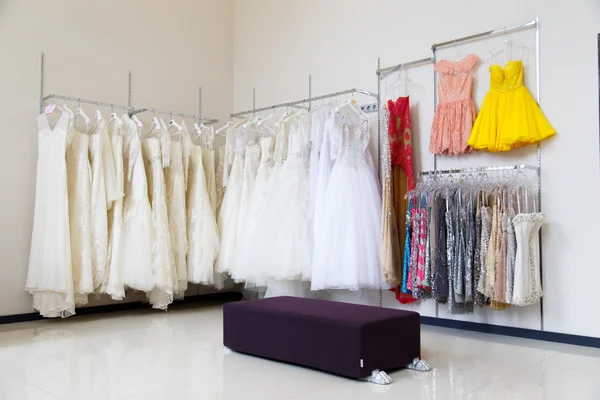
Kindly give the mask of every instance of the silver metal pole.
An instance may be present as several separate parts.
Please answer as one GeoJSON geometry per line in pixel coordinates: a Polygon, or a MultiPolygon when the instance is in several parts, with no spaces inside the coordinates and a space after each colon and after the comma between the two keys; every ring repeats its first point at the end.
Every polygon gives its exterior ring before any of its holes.
{"type": "Polygon", "coordinates": [[[198,104],[198,115],[201,116],[202,116],[202,89],[200,85],[198,88],[198,100],[197,98],[198,104]]]}
{"type": "Polygon", "coordinates": [[[519,25],[483,32],[476,34],[459,38],[444,42],[435,44],[432,45],[432,48],[439,48],[451,46],[456,44],[474,40],[482,38],[510,33],[531,27],[537,26],[538,21],[537,18],[534,20],[532,20],[519,25]]]}
{"type": "MultiPolygon", "coordinates": [[[[377,99],[379,94],[360,89],[355,88],[346,90],[332,93],[320,96],[307,98],[300,100],[285,103],[281,103],[269,106],[260,108],[254,108],[250,110],[243,111],[230,114],[230,118],[238,118],[249,114],[253,114],[257,112],[273,109],[284,107],[291,107],[307,109],[307,107],[299,106],[302,104],[324,99],[340,96],[353,93],[358,93],[373,97],[377,99]]],[[[366,110],[369,111],[376,111],[375,107],[373,110],[366,110]]]]}
{"type": "Polygon", "coordinates": [[[537,166],[528,165],[524,164],[518,164],[516,165],[488,166],[482,167],[471,167],[456,169],[441,170],[425,171],[420,172],[419,176],[441,175],[448,174],[472,173],[481,172],[501,171],[520,170],[528,170],[537,171],[538,170],[537,166]]]}
{"type": "MultiPolygon", "coordinates": [[[[540,101],[540,69],[541,65],[540,60],[540,28],[539,17],[536,17],[535,21],[536,33],[536,99],[539,105],[540,101]]],[[[538,212],[542,212],[541,179],[541,162],[542,164],[541,144],[538,142],[537,149],[537,167],[538,189],[538,212]]],[[[540,227],[539,242],[540,272],[540,284],[543,289],[543,275],[542,238],[542,230],[540,227]]],[[[541,331],[544,331],[544,317],[543,298],[540,298],[540,321],[541,331]]]]}
{"type": "Polygon", "coordinates": [[[39,78],[40,76],[39,83],[39,113],[41,113],[43,108],[44,96],[44,53],[40,51],[39,64],[39,78]]]}
{"type": "MultiPolygon", "coordinates": [[[[382,132],[381,125],[381,93],[380,89],[381,83],[381,75],[377,74],[377,168],[379,179],[380,186],[382,181],[381,166],[381,136],[382,132]]],[[[383,293],[382,288],[379,288],[378,295],[378,299],[379,307],[383,307],[383,293]]],[[[377,62],[377,71],[379,71],[381,66],[381,59],[382,58],[378,57],[377,62]]]]}
{"type": "Polygon", "coordinates": [[[131,71],[128,71],[127,76],[127,107],[131,107],[131,98],[132,80],[132,75],[131,71]]]}
{"type": "Polygon", "coordinates": [[[417,60],[399,64],[393,66],[377,69],[377,73],[380,77],[380,79],[384,79],[391,74],[398,70],[403,69],[409,68],[422,65],[431,64],[433,61],[433,57],[428,57],[430,58],[425,58],[417,60]]]}

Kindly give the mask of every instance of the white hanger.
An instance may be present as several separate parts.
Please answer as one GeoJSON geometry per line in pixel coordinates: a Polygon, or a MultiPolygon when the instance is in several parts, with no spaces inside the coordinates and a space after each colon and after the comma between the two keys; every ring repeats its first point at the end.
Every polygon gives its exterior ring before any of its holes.
{"type": "Polygon", "coordinates": [[[136,123],[139,128],[142,128],[143,127],[143,123],[140,121],[136,115],[134,115],[131,119],[136,123]]]}
{"type": "Polygon", "coordinates": [[[148,134],[151,134],[154,129],[159,130],[161,129],[161,125],[159,120],[155,115],[152,119],[152,123],[149,129],[148,134]]]}
{"type": "Polygon", "coordinates": [[[90,119],[85,113],[81,107],[77,108],[77,109],[74,117],[81,116],[84,120],[86,125],[89,125],[90,121],[90,119]]]}
{"type": "Polygon", "coordinates": [[[97,121],[101,121],[103,118],[103,117],[99,109],[97,109],[96,112],[96,117],[97,121]]]}
{"type": "Polygon", "coordinates": [[[181,125],[177,124],[175,120],[171,119],[169,122],[169,126],[173,126],[177,128],[179,133],[180,132],[183,130],[183,129],[181,125]]]}
{"type": "Polygon", "coordinates": [[[262,126],[264,122],[268,121],[274,118],[274,113],[271,113],[270,115],[263,119],[262,119],[259,121],[257,123],[258,126],[262,126]]]}
{"type": "Polygon", "coordinates": [[[221,132],[230,128],[234,124],[230,121],[229,121],[222,127],[216,130],[216,134],[220,134],[221,132]]]}
{"type": "Polygon", "coordinates": [[[110,121],[115,120],[117,124],[118,127],[122,127],[123,126],[123,122],[118,116],[115,112],[112,112],[110,116],[109,122],[110,121]]]}
{"type": "Polygon", "coordinates": [[[244,128],[248,128],[253,124],[255,124],[259,122],[260,120],[260,116],[256,115],[255,118],[252,119],[245,123],[242,127],[244,128]]]}
{"type": "Polygon", "coordinates": [[[351,98],[345,101],[345,102],[338,106],[334,108],[334,111],[337,113],[339,113],[340,110],[351,105],[353,103],[353,99],[351,98]]]}

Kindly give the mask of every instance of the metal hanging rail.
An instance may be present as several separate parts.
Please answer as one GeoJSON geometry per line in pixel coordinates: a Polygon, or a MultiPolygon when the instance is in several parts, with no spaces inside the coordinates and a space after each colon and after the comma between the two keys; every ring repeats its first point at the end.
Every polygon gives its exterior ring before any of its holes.
{"type": "Polygon", "coordinates": [[[534,166],[522,164],[517,165],[492,166],[478,167],[473,167],[457,169],[440,170],[424,171],[419,173],[419,177],[420,176],[443,175],[465,173],[487,172],[500,171],[521,170],[525,170],[538,171],[537,166],[534,166]]]}
{"type": "Polygon", "coordinates": [[[74,102],[94,105],[98,106],[109,107],[118,109],[129,110],[134,110],[134,108],[130,106],[115,104],[86,99],[76,97],[66,96],[55,94],[51,94],[46,96],[41,99],[41,104],[51,99],[57,99],[74,102]]]}
{"type": "Polygon", "coordinates": [[[130,111],[131,116],[132,115],[144,112],[150,112],[192,119],[195,120],[200,120],[208,124],[218,122],[218,119],[210,118],[205,118],[198,115],[181,113],[153,108],[140,108],[129,106],[98,101],[69,96],[51,94],[41,98],[41,103],[51,99],[57,99],[99,106],[108,107],[115,109],[121,109],[130,111]]]}
{"type": "Polygon", "coordinates": [[[378,69],[376,72],[379,77],[382,81],[384,79],[391,74],[399,70],[413,67],[428,64],[432,64],[434,60],[433,61],[433,57],[428,57],[430,58],[425,58],[417,60],[399,64],[392,66],[378,69]]]}
{"type": "MultiPolygon", "coordinates": [[[[287,107],[310,109],[310,107],[303,107],[302,104],[309,103],[319,100],[336,97],[348,94],[357,93],[362,94],[376,98],[377,99],[379,94],[356,88],[355,88],[314,97],[310,97],[295,101],[277,104],[270,106],[259,108],[233,113],[229,116],[232,118],[238,118],[261,111],[265,111],[278,108],[287,107]]],[[[367,111],[377,111],[375,107],[367,109],[367,111]]]]}
{"type": "Polygon", "coordinates": [[[159,109],[155,108],[135,108],[131,113],[132,115],[145,112],[149,112],[185,118],[202,121],[206,124],[216,123],[220,121],[214,118],[210,118],[202,117],[200,115],[175,112],[168,110],[159,109]]]}
{"type": "Polygon", "coordinates": [[[485,37],[501,35],[510,33],[516,31],[522,30],[531,27],[537,27],[539,22],[538,23],[538,18],[527,22],[520,25],[493,30],[480,33],[451,40],[449,41],[438,43],[432,45],[432,49],[438,49],[444,47],[451,46],[460,43],[474,40],[485,37]]]}

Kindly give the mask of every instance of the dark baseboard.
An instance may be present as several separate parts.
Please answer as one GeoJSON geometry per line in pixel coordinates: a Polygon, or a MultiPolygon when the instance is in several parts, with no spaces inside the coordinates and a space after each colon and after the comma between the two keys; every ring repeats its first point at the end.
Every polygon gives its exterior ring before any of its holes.
{"type": "MultiPolygon", "coordinates": [[[[575,335],[544,331],[494,325],[479,323],[421,316],[421,323],[425,325],[436,326],[485,333],[568,344],[590,347],[600,348],[600,338],[575,335]]],[[[78,308],[76,315],[70,318],[75,318],[79,315],[87,315],[149,308],[149,304],[142,302],[131,302],[78,308]]],[[[219,292],[219,293],[191,296],[173,303],[173,306],[203,302],[218,301],[225,302],[242,300],[242,293],[236,292],[219,292]]],[[[4,316],[0,316],[0,325],[4,324],[35,321],[45,319],[37,313],[27,313],[4,316]]]]}
{"type": "MultiPolygon", "coordinates": [[[[149,308],[148,303],[140,302],[130,302],[126,303],[121,303],[105,305],[77,308],[74,316],[69,319],[82,315],[87,315],[132,310],[149,308]]],[[[242,299],[242,294],[237,292],[221,292],[215,293],[191,296],[174,302],[172,306],[202,302],[217,301],[238,301],[242,299]]],[[[4,316],[0,316],[0,325],[5,324],[42,320],[46,319],[37,313],[27,313],[25,314],[20,314],[4,316]]]]}
{"type": "Polygon", "coordinates": [[[600,338],[575,335],[560,333],[519,328],[494,325],[479,323],[421,316],[421,323],[427,325],[451,328],[470,331],[501,335],[515,337],[553,342],[559,343],[576,345],[589,347],[600,348],[600,338]]]}

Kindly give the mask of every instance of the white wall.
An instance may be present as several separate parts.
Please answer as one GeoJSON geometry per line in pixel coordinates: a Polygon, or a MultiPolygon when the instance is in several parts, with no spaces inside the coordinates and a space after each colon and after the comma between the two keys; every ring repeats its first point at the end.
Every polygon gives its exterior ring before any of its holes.
{"type": "Polygon", "coordinates": [[[116,0],[82,1],[56,0],[43,2],[0,0],[0,123],[4,143],[0,148],[0,168],[3,185],[1,193],[0,228],[0,315],[33,312],[30,296],[24,291],[33,214],[37,152],[36,119],[38,108],[39,67],[38,62],[40,50],[46,54],[45,94],[55,93],[121,104],[126,104],[126,72],[132,70],[132,104],[195,113],[197,109],[197,86],[203,87],[203,114],[225,119],[230,112],[232,101],[232,0],[173,0],[168,2],[141,0],[120,1],[116,0]]]}
{"type": "MultiPolygon", "coordinates": [[[[502,3],[470,0],[456,0],[451,2],[379,0],[303,0],[293,1],[259,0],[234,0],[234,107],[235,111],[252,108],[252,87],[257,88],[257,107],[307,97],[307,74],[312,74],[314,95],[355,87],[377,91],[377,81],[375,73],[377,57],[381,56],[384,66],[430,56],[430,44],[493,29],[519,24],[539,16],[541,20],[541,107],[558,132],[558,136],[542,144],[543,177],[542,182],[543,210],[547,217],[543,232],[545,330],[600,337],[600,320],[594,317],[600,307],[600,298],[594,288],[600,280],[600,265],[597,255],[600,209],[595,206],[600,195],[599,168],[598,71],[597,35],[600,31],[600,2],[585,0],[566,2],[534,0],[526,1],[508,0],[502,3]]],[[[431,67],[423,67],[407,72],[415,83],[410,91],[415,125],[413,133],[418,169],[433,169],[432,156],[427,152],[433,107],[433,77],[431,67]]],[[[502,311],[478,310],[475,315],[460,319],[539,329],[539,306],[502,311]]],[[[438,167],[482,165],[497,165],[507,163],[535,163],[535,148],[530,148],[503,155],[478,154],[454,159],[438,158],[438,167]]],[[[527,67],[526,84],[535,93],[534,57],[535,47],[534,30],[510,36],[513,46],[513,57],[517,59],[521,40],[525,47],[523,59],[527,67]]],[[[494,61],[505,63],[502,37],[459,47],[463,56],[471,51],[485,58],[487,51],[501,51],[494,61]]],[[[482,62],[477,72],[475,99],[480,106],[489,82],[486,65],[482,62]]],[[[377,294],[371,292],[362,298],[347,294],[336,296],[351,301],[377,303],[377,294]]],[[[435,315],[435,308],[430,300],[413,307],[426,315],[435,315]]],[[[401,307],[389,293],[384,293],[385,306],[401,307]]],[[[459,54],[454,49],[440,52],[440,56],[453,58],[459,54]]],[[[439,316],[455,318],[446,314],[441,307],[439,316]]]]}

